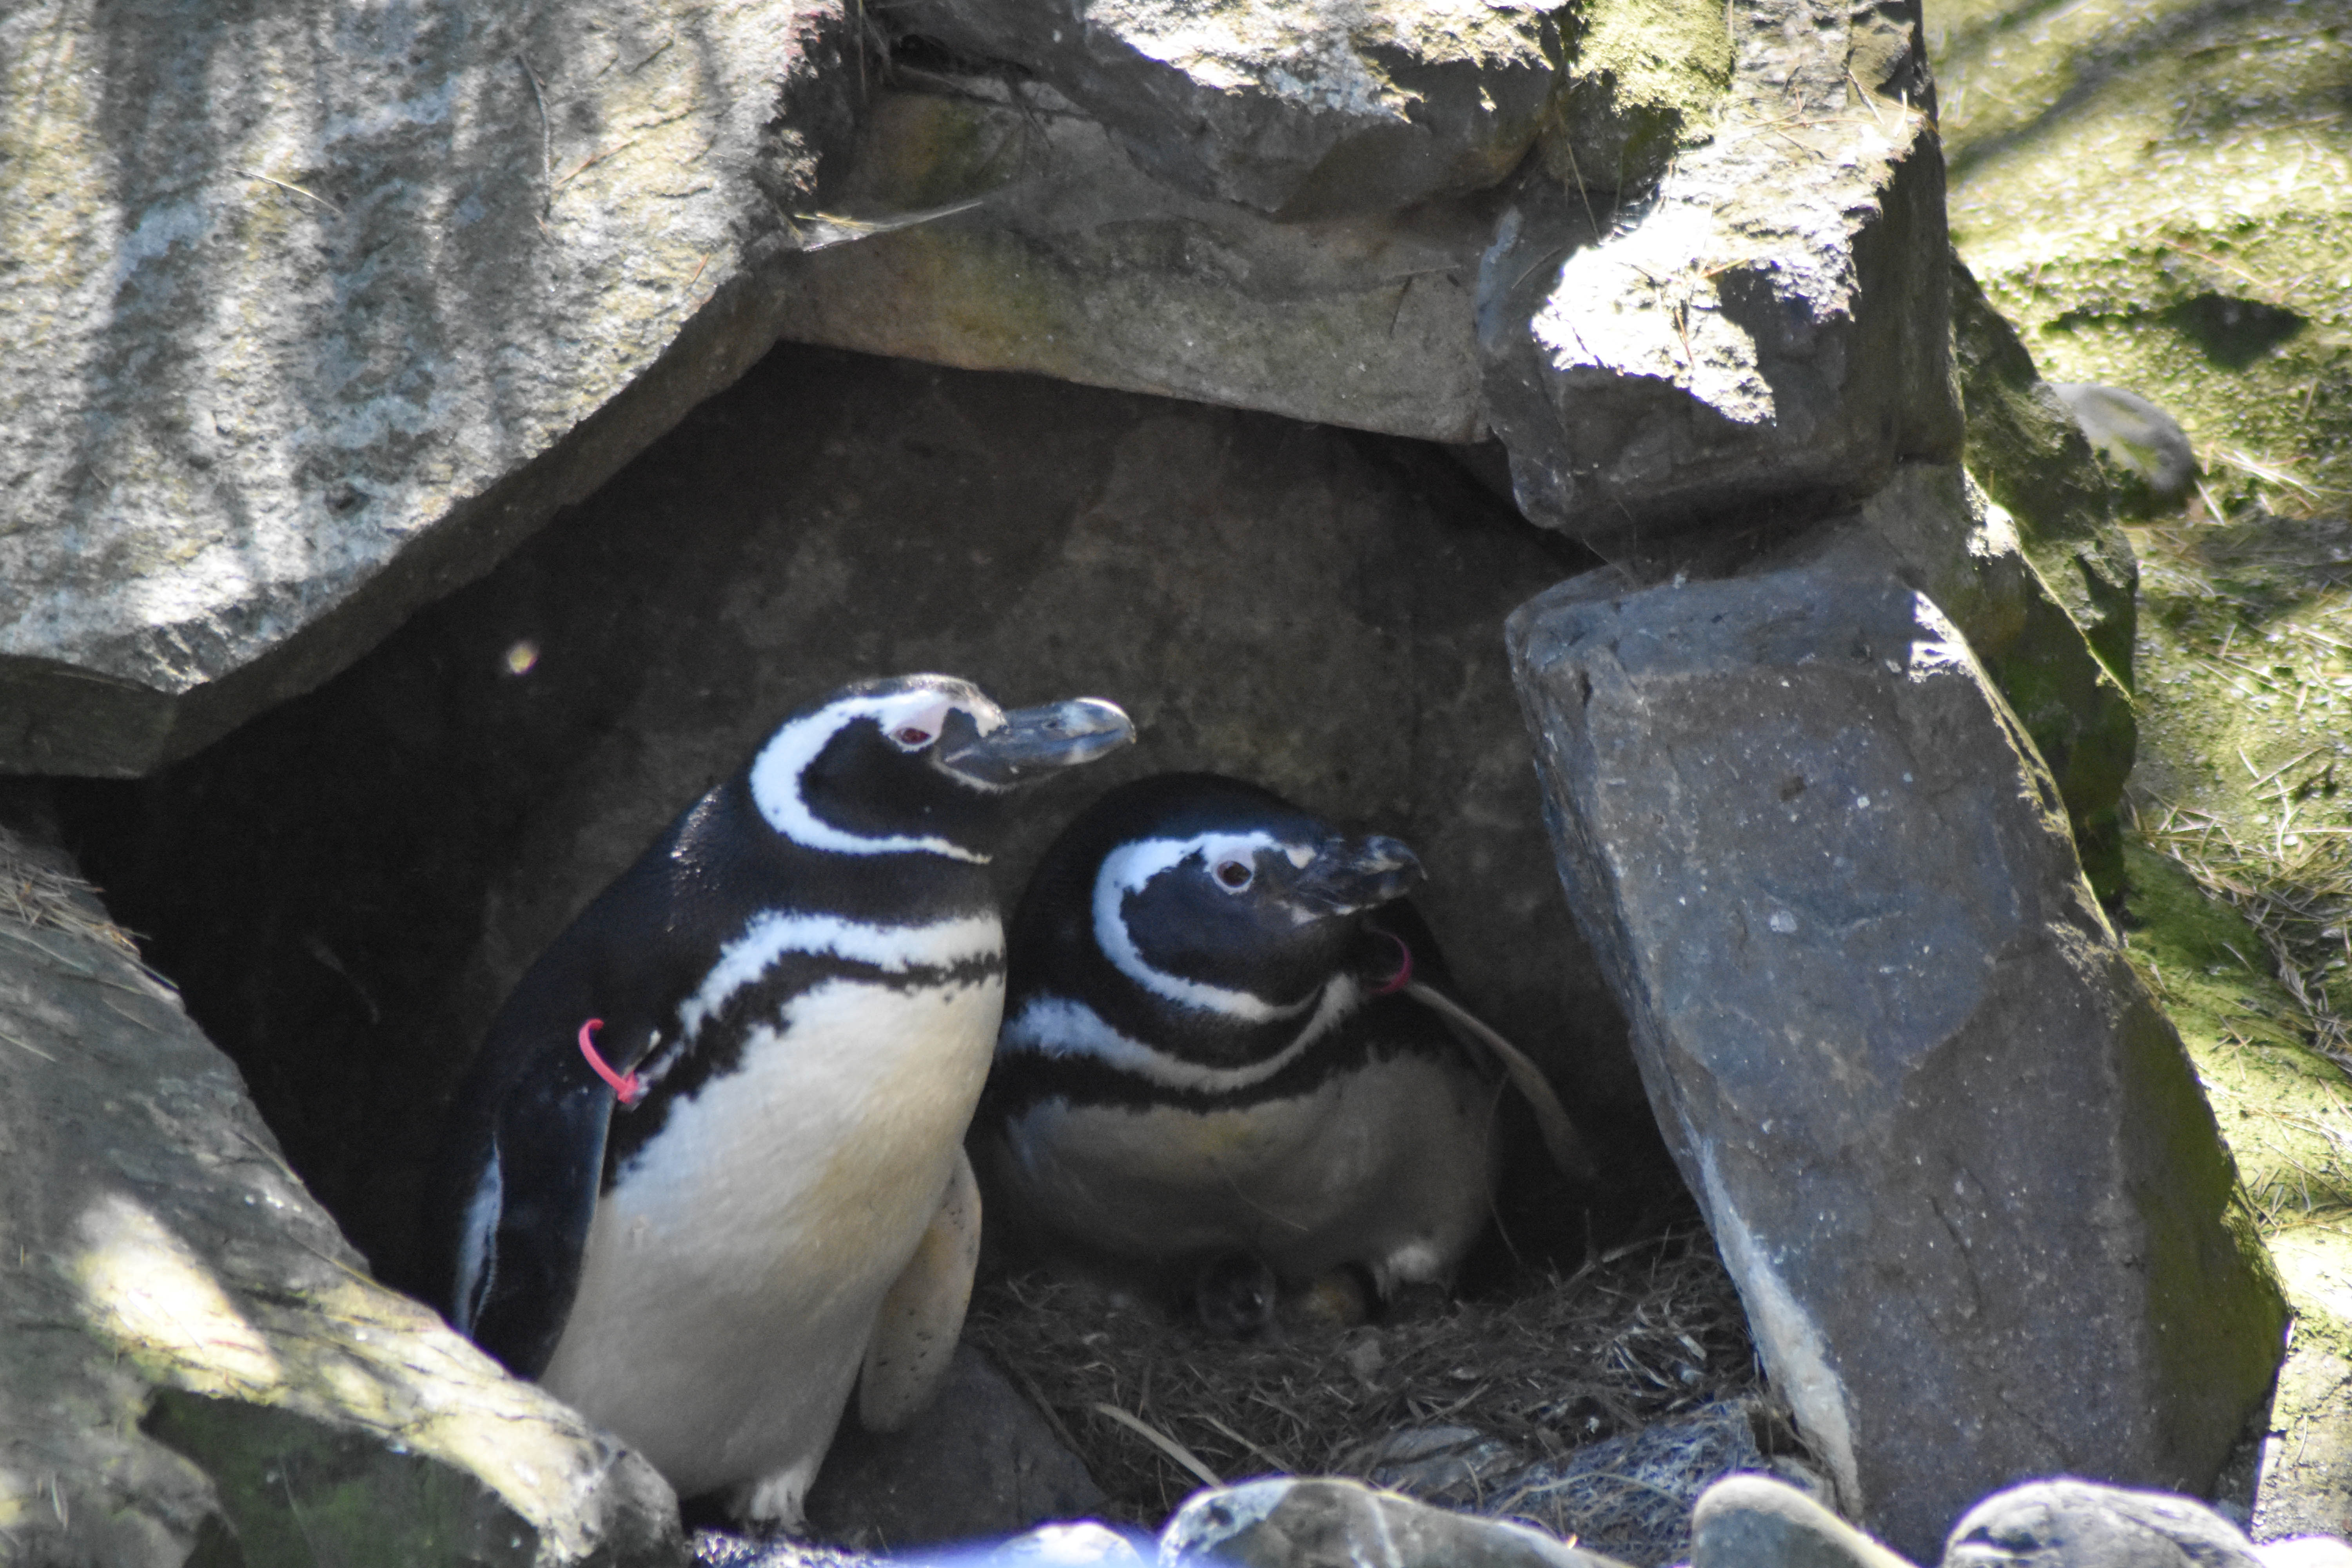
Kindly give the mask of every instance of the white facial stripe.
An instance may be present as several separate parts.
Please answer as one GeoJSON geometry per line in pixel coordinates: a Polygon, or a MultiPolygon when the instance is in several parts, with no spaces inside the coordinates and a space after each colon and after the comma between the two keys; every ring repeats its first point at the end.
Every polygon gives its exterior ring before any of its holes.
{"type": "MultiPolygon", "coordinates": [[[[939,691],[918,689],[895,694],[834,703],[782,727],[761,750],[751,769],[751,789],[762,816],[775,831],[804,847],[855,854],[928,852],[974,864],[988,864],[991,857],[936,837],[891,835],[866,838],[819,821],[805,805],[801,788],[803,773],[839,731],[859,719],[871,718],[887,734],[909,722],[919,722],[948,707],[939,691]]],[[[983,735],[1002,727],[1005,721],[991,705],[971,716],[983,735]]]]}
{"type": "Polygon", "coordinates": [[[894,974],[919,968],[942,968],[1002,955],[1003,940],[1001,920],[993,913],[917,926],[878,926],[818,915],[766,912],[751,919],[741,934],[728,943],[700,987],[679,1006],[679,1051],[691,1043],[705,1022],[720,1012],[736,992],[754,983],[785,952],[831,953],[842,959],[872,964],[894,974]]]}
{"type": "Polygon", "coordinates": [[[1164,1053],[1119,1032],[1085,1004],[1065,997],[1048,995],[1034,998],[1005,1026],[999,1039],[999,1051],[1024,1051],[1047,1057],[1087,1056],[1163,1087],[1208,1092],[1242,1090],[1267,1080],[1285,1069],[1362,1002],[1361,990],[1353,978],[1342,975],[1324,986],[1316,1013],[1292,1042],[1273,1058],[1231,1069],[1191,1062],[1164,1053]]]}
{"type": "Polygon", "coordinates": [[[1229,856],[1253,861],[1257,849],[1287,852],[1288,847],[1269,834],[1210,834],[1181,839],[1146,839],[1120,846],[1107,858],[1095,883],[1093,900],[1094,929],[1098,948],[1122,973],[1156,994],[1196,1009],[1218,1013],[1245,1023],[1262,1023],[1298,1015],[1312,1002],[1312,996],[1288,1005],[1272,1003],[1254,994],[1196,982],[1156,969],[1142,958],[1128,930],[1121,907],[1127,893],[1140,891],[1155,877],[1198,855],[1209,868],[1229,856]]]}
{"type": "Polygon", "coordinates": [[[458,1269],[453,1304],[458,1331],[470,1336],[495,1281],[496,1265],[495,1237],[503,1205],[502,1165],[494,1133],[487,1163],[466,1210],[459,1249],[458,1269]]]}

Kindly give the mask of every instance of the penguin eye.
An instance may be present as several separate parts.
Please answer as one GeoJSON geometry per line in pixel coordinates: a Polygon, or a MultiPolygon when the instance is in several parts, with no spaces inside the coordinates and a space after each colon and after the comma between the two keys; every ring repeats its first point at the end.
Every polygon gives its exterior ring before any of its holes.
{"type": "Polygon", "coordinates": [[[909,749],[919,748],[930,742],[934,737],[932,732],[919,726],[909,724],[901,727],[893,732],[893,739],[901,745],[909,749]]]}
{"type": "Polygon", "coordinates": [[[1237,891],[1247,888],[1254,879],[1254,868],[1249,863],[1237,858],[1227,858],[1216,863],[1213,873],[1219,882],[1229,890],[1237,891]]]}

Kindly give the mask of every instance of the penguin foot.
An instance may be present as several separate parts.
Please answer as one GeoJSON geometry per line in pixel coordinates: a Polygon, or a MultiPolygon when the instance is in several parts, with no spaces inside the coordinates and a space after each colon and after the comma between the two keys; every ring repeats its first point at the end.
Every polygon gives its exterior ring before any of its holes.
{"type": "Polygon", "coordinates": [[[806,1533],[805,1498],[823,1457],[823,1451],[733,1490],[728,1511],[745,1531],[764,1535],[803,1536],[806,1533]]]}

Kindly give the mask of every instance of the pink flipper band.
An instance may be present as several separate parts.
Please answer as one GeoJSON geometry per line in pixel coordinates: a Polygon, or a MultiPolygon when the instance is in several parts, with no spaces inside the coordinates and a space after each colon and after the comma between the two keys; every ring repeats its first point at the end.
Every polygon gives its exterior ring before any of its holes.
{"type": "Polygon", "coordinates": [[[595,1074],[612,1088],[619,1102],[625,1107],[632,1107],[642,1099],[646,1091],[645,1085],[635,1071],[625,1075],[615,1073],[597,1052],[591,1040],[592,1034],[603,1026],[603,1019],[591,1018],[583,1024],[578,1035],[578,1042],[581,1052],[595,1074]]]}
{"type": "Polygon", "coordinates": [[[1412,982],[1413,965],[1411,949],[1404,940],[1391,932],[1372,928],[1379,934],[1386,937],[1397,946],[1401,964],[1394,975],[1372,992],[1373,996],[1382,996],[1395,994],[1405,989],[1412,982]]]}

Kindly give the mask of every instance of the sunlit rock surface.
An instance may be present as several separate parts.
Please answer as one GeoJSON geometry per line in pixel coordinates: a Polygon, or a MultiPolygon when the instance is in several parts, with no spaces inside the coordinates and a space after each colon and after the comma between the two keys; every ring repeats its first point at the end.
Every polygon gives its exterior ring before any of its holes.
{"type": "MultiPolygon", "coordinates": [[[[652,1468],[535,1388],[513,1380],[418,1304],[379,1287],[281,1158],[238,1078],[64,869],[0,827],[0,1056],[9,1066],[0,1131],[9,1177],[0,1241],[0,1522],[12,1561],[174,1568],[185,1561],[655,1564],[678,1562],[684,1552],[673,1498],[652,1468]]],[[[409,1092],[397,1063],[386,1063],[383,1094],[409,1092]]]]}
{"type": "Polygon", "coordinates": [[[1950,460],[1963,438],[1948,352],[1942,160],[1924,95],[1915,9],[1894,5],[1854,11],[1810,0],[1748,0],[1730,7],[1735,63],[1727,106],[1703,143],[1676,156],[1647,202],[1620,216],[1581,182],[1528,181],[1502,216],[1479,281],[1479,330],[1491,426],[1510,450],[1513,483],[1524,514],[1609,548],[1625,535],[1701,526],[1717,516],[1776,504],[1813,510],[1875,489],[1902,460],[1950,460]]]}
{"type": "Polygon", "coordinates": [[[1537,0],[1394,0],[1373,5],[1297,0],[1210,7],[1171,0],[1102,0],[1072,8],[1022,0],[902,0],[883,13],[895,32],[925,36],[978,61],[1003,62],[1044,79],[1100,120],[1136,163],[1177,187],[1292,218],[1344,211],[1382,212],[1492,184],[1508,173],[1540,131],[1559,72],[1562,5],[1537,0]]]}
{"type": "Polygon", "coordinates": [[[849,128],[859,79],[842,0],[597,0],[530,13],[298,5],[258,10],[32,0],[0,17],[0,771],[130,774],[184,753],[344,665],[420,605],[482,571],[560,504],[579,498],[767,347],[775,290],[761,274],[793,239],[788,212],[810,197],[821,150],[849,128]]]}

